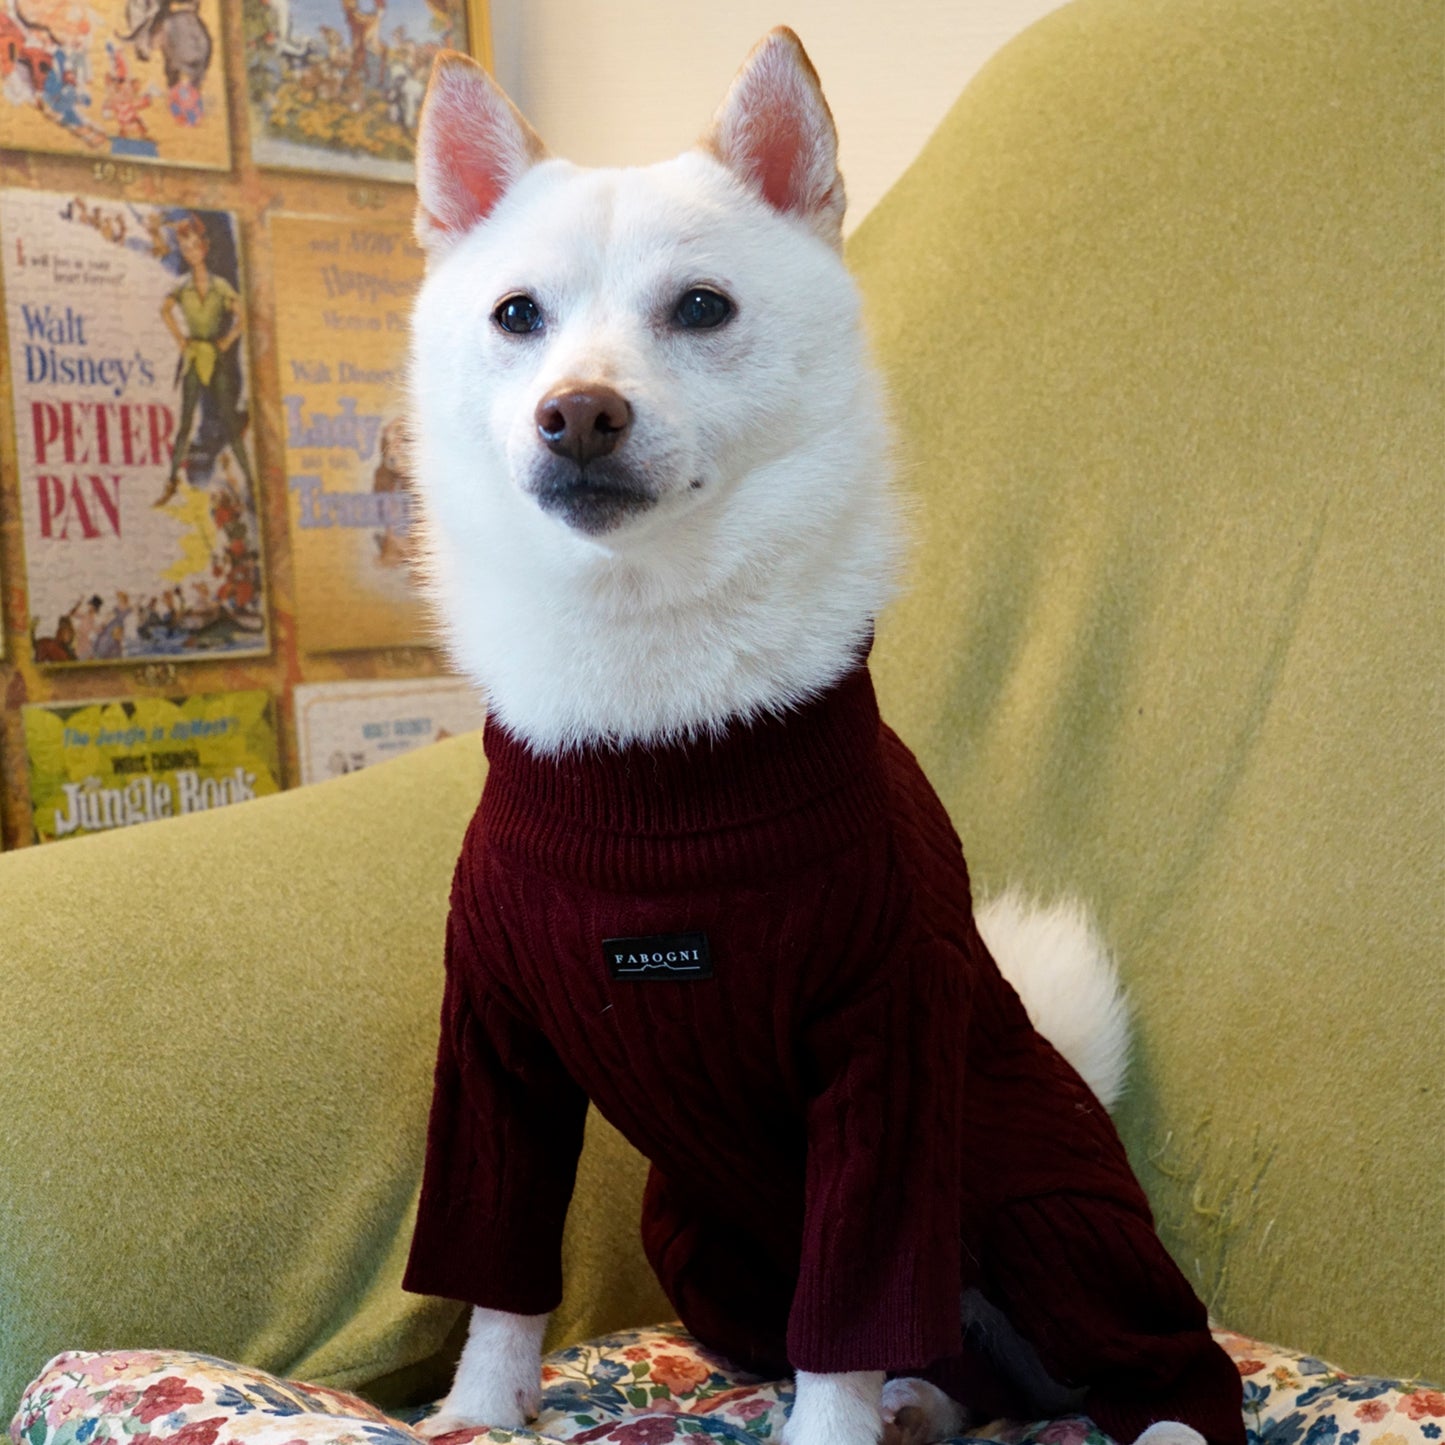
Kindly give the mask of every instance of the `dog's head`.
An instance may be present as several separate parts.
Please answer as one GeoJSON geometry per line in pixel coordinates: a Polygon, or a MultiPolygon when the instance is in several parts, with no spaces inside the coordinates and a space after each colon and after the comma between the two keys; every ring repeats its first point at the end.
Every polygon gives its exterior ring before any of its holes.
{"type": "Polygon", "coordinates": [[[755,49],[698,145],[673,160],[641,168],[585,170],[553,157],[482,69],[457,54],[438,58],[419,131],[417,234],[427,253],[427,275],[414,311],[409,379],[421,573],[454,664],[486,689],[494,714],[540,748],[612,739],[685,737],[816,694],[851,665],[894,580],[898,539],[877,381],[863,342],[858,294],[840,258],[843,199],[833,124],[812,68],[792,32],[775,30],[755,49]]]}
{"type": "Polygon", "coordinates": [[[740,482],[811,449],[826,473],[831,456],[848,466],[850,411],[857,413],[857,302],[839,256],[844,197],[832,120],[807,57],[792,32],[778,29],[756,47],[698,145],[674,160],[644,168],[588,171],[554,158],[494,82],[468,58],[447,52],[436,63],[419,130],[417,233],[427,253],[428,274],[415,316],[412,389],[425,451],[472,459],[464,479],[450,466],[440,525],[461,524],[466,511],[522,499],[528,528],[546,523],[557,546],[571,542],[613,555],[655,546],[669,530],[705,511],[719,521],[740,482]]]}

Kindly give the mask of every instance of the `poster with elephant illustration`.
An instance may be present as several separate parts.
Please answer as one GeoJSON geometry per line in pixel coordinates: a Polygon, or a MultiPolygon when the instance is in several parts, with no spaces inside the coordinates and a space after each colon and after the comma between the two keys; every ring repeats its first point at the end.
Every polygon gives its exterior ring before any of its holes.
{"type": "Polygon", "coordinates": [[[248,434],[252,407],[244,333],[246,303],[235,216],[225,212],[33,191],[0,191],[0,236],[31,643],[35,662],[56,665],[264,654],[269,651],[255,467],[248,434]]]}
{"type": "Polygon", "coordinates": [[[253,159],[260,165],[402,182],[412,180],[417,121],[433,59],[441,48],[468,49],[468,0],[243,0],[247,94],[253,159]]]}
{"type": "Polygon", "coordinates": [[[230,169],[231,155],[221,25],[221,0],[0,0],[0,147],[212,169],[230,169]]]}

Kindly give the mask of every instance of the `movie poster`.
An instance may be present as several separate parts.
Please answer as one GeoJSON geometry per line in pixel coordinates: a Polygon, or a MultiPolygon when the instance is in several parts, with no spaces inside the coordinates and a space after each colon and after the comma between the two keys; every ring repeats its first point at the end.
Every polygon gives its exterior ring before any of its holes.
{"type": "Polygon", "coordinates": [[[36,662],[60,664],[265,653],[269,650],[255,472],[248,433],[251,405],[244,325],[247,302],[232,214],[29,191],[0,192],[0,228],[31,633],[36,662]]]}
{"type": "Polygon", "coordinates": [[[259,165],[405,182],[412,180],[418,115],[434,56],[443,48],[467,50],[466,0],[244,0],[247,90],[253,158],[259,165]]]}
{"type": "Polygon", "coordinates": [[[67,705],[28,705],[21,709],[27,752],[35,842],[49,842],[227,806],[281,791],[276,731],[268,692],[252,690],[173,698],[148,698],[67,705]]]}
{"type": "Polygon", "coordinates": [[[298,685],[294,690],[294,708],[302,783],[313,783],[352,772],[444,738],[479,729],[484,721],[484,708],[474,687],[458,679],[437,678],[402,681],[357,681],[298,685]]]}
{"type": "Polygon", "coordinates": [[[221,0],[0,0],[0,147],[229,170],[231,158],[222,45],[221,0]]]}
{"type": "Polygon", "coordinates": [[[275,331],[285,432],[289,516],[300,646],[309,652],[407,645],[428,641],[424,616],[411,579],[409,543],[414,501],[401,459],[402,374],[410,303],[422,272],[421,254],[405,225],[276,215],[269,226],[277,286],[275,331]]]}

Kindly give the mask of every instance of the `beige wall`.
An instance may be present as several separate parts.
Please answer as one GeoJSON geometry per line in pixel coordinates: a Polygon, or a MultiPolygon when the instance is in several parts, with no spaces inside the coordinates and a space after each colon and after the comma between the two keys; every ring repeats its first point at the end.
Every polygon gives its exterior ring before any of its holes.
{"type": "Polygon", "coordinates": [[[842,164],[850,195],[849,226],[855,225],[907,165],[972,74],[1011,36],[1054,7],[1060,0],[804,0],[738,0],[702,4],[692,0],[490,0],[497,76],[555,152],[585,164],[636,164],[661,159],[687,146],[702,128],[754,40],[775,24],[788,23],[799,33],[819,71],[840,129],[842,164]]]}

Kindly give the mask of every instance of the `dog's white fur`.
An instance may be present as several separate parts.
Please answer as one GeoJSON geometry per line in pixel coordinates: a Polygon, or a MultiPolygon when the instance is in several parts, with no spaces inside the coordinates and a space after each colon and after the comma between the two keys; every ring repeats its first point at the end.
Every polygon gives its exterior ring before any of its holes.
{"type": "Polygon", "coordinates": [[[477,1307],[472,1311],[468,1334],[448,1398],[421,1428],[423,1434],[437,1436],[485,1423],[512,1428],[537,1415],[541,1398],[541,1347],[548,1315],[526,1316],[477,1307]]]}
{"type": "Polygon", "coordinates": [[[1014,888],[982,903],[974,915],[979,932],[1002,973],[1018,993],[1035,1028],[1059,1050],[1109,1110],[1124,1093],[1130,1033],[1129,1012],[1113,960],[1087,909],[1077,900],[1065,899],[1043,906],[1014,888]]]}
{"type": "MultiPolygon", "coordinates": [[[[415,309],[410,375],[414,472],[421,495],[425,579],[455,665],[485,689],[492,713],[541,752],[599,743],[703,736],[732,719],[786,709],[823,690],[849,668],[893,585],[901,543],[879,387],[863,341],[857,292],[839,257],[844,197],[831,118],[807,59],[791,32],[776,31],[754,51],[698,148],[647,169],[583,170],[550,156],[501,91],[461,56],[439,60],[423,116],[418,156],[418,235],[428,251],[428,274],[415,309]],[[538,436],[537,403],[563,383],[609,386],[632,405],[626,479],[651,501],[607,531],[580,531],[538,505],[537,491],[552,460],[538,436]],[[727,295],[735,310],[724,326],[699,334],[668,325],[679,296],[700,285],[727,295]],[[499,301],[520,293],[536,299],[546,322],[537,334],[509,335],[492,318],[499,301]]],[[[1035,916],[1008,898],[979,920],[1035,1019],[1108,1103],[1121,1085],[1128,1025],[1108,958],[1079,910],[1035,916]]],[[[858,1373],[799,1376],[788,1445],[874,1445],[906,1409],[909,1440],[936,1439],[961,1427],[960,1407],[929,1385],[858,1373]]],[[[452,1391],[422,1433],[437,1435],[473,1422],[515,1427],[536,1412],[544,1319],[476,1309],[452,1391]]]]}

